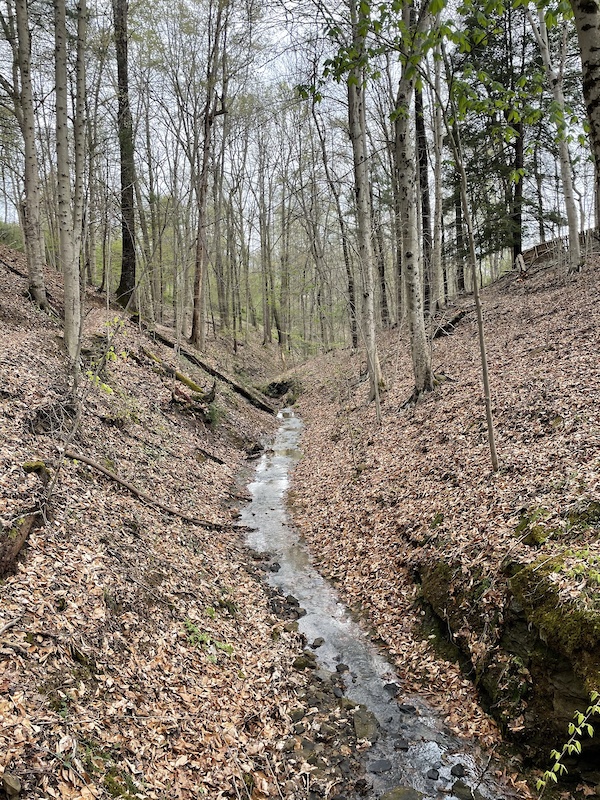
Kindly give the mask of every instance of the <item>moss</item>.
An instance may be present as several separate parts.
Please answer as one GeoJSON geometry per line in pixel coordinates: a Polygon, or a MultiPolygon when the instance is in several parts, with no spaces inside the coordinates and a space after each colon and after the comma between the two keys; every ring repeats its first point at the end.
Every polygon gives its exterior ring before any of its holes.
{"type": "Polygon", "coordinates": [[[35,473],[47,471],[47,468],[45,462],[41,460],[33,460],[22,463],[22,469],[27,473],[35,473]]]}
{"type": "Polygon", "coordinates": [[[600,526],[600,502],[583,500],[578,503],[567,511],[566,515],[567,521],[570,527],[585,528],[600,526]]]}
{"type": "Polygon", "coordinates": [[[115,797],[126,798],[126,800],[136,800],[138,789],[128,774],[120,771],[115,767],[111,767],[103,778],[103,783],[108,792],[111,797],[115,797]]]}
{"type": "Polygon", "coordinates": [[[433,518],[430,523],[430,529],[434,529],[438,527],[443,523],[444,519],[444,512],[437,512],[433,518]]]}
{"type": "Polygon", "coordinates": [[[515,530],[515,534],[524,544],[534,547],[538,547],[544,544],[548,538],[561,533],[560,528],[552,527],[546,525],[546,520],[551,515],[549,511],[541,507],[536,507],[523,512],[515,530]]]}
{"type": "Polygon", "coordinates": [[[541,639],[568,659],[579,674],[590,691],[600,689],[600,613],[572,600],[561,602],[556,584],[550,576],[563,570],[564,561],[562,557],[549,558],[540,558],[523,568],[509,580],[509,586],[515,598],[523,608],[527,619],[538,631],[541,639]]]}

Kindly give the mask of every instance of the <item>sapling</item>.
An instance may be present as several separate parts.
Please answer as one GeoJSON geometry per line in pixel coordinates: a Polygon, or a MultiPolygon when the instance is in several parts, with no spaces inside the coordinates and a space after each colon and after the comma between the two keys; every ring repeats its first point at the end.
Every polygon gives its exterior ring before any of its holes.
{"type": "Polygon", "coordinates": [[[554,762],[550,768],[544,772],[542,777],[536,782],[536,788],[541,798],[548,783],[558,783],[558,777],[569,772],[562,762],[563,757],[570,755],[580,755],[582,750],[581,741],[582,736],[586,733],[592,738],[594,734],[594,729],[590,721],[593,716],[600,715],[600,693],[594,691],[590,695],[590,704],[585,712],[576,711],[574,715],[574,722],[569,723],[568,730],[569,738],[560,751],[553,749],[550,755],[554,762]]]}

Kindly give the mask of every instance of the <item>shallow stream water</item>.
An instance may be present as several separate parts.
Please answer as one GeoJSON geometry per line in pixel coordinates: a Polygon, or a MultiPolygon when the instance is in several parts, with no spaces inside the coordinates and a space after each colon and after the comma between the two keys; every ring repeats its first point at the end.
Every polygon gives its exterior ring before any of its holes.
{"type": "Polygon", "coordinates": [[[272,445],[260,458],[253,481],[248,486],[252,499],[242,513],[242,522],[252,529],[247,538],[248,545],[257,552],[269,553],[280,566],[279,571],[269,574],[269,583],[286,595],[293,595],[307,614],[299,619],[299,628],[309,644],[319,637],[325,641],[316,651],[319,665],[333,673],[338,665],[345,664],[349,669],[343,672],[346,696],[368,708],[376,717],[380,726],[379,739],[365,753],[367,775],[371,784],[369,798],[374,799],[397,787],[411,787],[431,799],[452,796],[454,792],[468,798],[470,788],[477,799],[495,800],[512,796],[511,792],[494,780],[489,757],[480,751],[475,742],[458,739],[444,725],[440,716],[420,698],[403,694],[401,680],[339,599],[331,585],[312,566],[308,550],[291,523],[285,505],[285,493],[288,487],[290,471],[300,457],[299,444],[303,421],[287,408],[279,414],[281,424],[272,445]]]}

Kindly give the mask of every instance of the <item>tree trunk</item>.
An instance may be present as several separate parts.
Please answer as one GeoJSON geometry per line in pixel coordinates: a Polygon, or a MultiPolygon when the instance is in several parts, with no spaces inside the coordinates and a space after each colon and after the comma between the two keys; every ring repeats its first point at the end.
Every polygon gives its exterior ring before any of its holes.
{"type": "Polygon", "coordinates": [[[225,113],[222,97],[218,108],[216,91],[217,81],[217,73],[221,56],[221,39],[224,23],[223,12],[227,6],[219,1],[214,26],[214,37],[211,44],[207,67],[206,82],[206,98],[201,119],[202,131],[202,144],[199,154],[199,162],[193,167],[198,171],[195,179],[196,189],[198,224],[194,286],[192,326],[190,341],[203,351],[205,345],[205,324],[208,257],[207,237],[208,215],[208,185],[210,157],[212,152],[212,135],[214,119],[218,115],[225,113]]]}
{"type": "Polygon", "coordinates": [[[72,206],[71,175],[69,152],[69,144],[67,96],[68,85],[67,68],[67,41],[65,0],[54,0],[55,38],[56,121],[56,155],[60,261],[64,280],[65,330],[65,346],[76,378],[78,371],[79,339],[81,323],[79,252],[77,245],[72,206]]]}
{"type": "MultiPolygon", "coordinates": [[[[366,147],[366,124],[364,102],[364,76],[362,67],[355,67],[350,71],[347,82],[349,130],[353,153],[354,176],[358,235],[358,249],[363,278],[364,322],[367,353],[367,362],[370,385],[369,399],[379,401],[379,395],[383,380],[377,348],[374,299],[375,287],[375,263],[372,238],[373,233],[372,226],[369,186],[369,174],[366,147]]],[[[359,13],[355,0],[351,4],[351,16],[353,28],[353,44],[358,54],[364,51],[364,41],[359,29],[359,13]]]]}
{"type": "Polygon", "coordinates": [[[133,124],[129,99],[128,62],[128,0],[112,0],[117,67],[118,101],[117,123],[120,155],[120,172],[121,188],[120,193],[122,240],[122,261],[120,281],[117,290],[117,301],[124,306],[132,309],[136,280],[135,220],[134,192],[135,173],[133,124]]]}
{"type": "Polygon", "coordinates": [[[313,118],[319,139],[323,164],[328,185],[335,202],[337,220],[339,225],[347,284],[349,321],[352,348],[356,349],[358,345],[357,314],[355,282],[347,239],[346,225],[341,206],[339,181],[335,179],[330,166],[325,141],[325,137],[318,120],[314,103],[312,107],[313,118]]]}
{"type": "Polygon", "coordinates": [[[443,229],[442,162],[443,139],[444,135],[440,102],[441,93],[441,60],[437,57],[434,62],[434,92],[435,102],[433,142],[434,146],[434,209],[433,232],[432,261],[432,310],[445,306],[446,300],[444,282],[442,250],[443,246],[442,237],[443,229]]]}
{"type": "Polygon", "coordinates": [[[40,204],[39,169],[36,145],[35,117],[31,79],[30,48],[30,39],[27,0],[16,0],[17,40],[18,61],[21,85],[17,116],[23,136],[24,146],[24,191],[25,197],[23,205],[24,233],[29,283],[29,291],[33,300],[42,308],[47,308],[47,302],[43,268],[45,262],[44,251],[44,242],[40,217],[40,204]]]}
{"type": "MultiPolygon", "coordinates": [[[[573,272],[579,270],[581,266],[581,256],[579,238],[579,223],[577,207],[573,188],[572,169],[568,144],[565,102],[563,91],[563,68],[558,69],[553,65],[550,53],[547,31],[544,16],[544,11],[539,10],[537,25],[530,11],[528,11],[528,18],[533,32],[539,47],[547,79],[553,94],[553,98],[556,105],[562,121],[558,126],[558,136],[560,171],[569,232],[569,271],[573,272]]],[[[563,39],[563,64],[564,62],[564,45],[567,39],[563,39]]],[[[566,29],[563,35],[566,37],[566,29]]]]}
{"type": "Polygon", "coordinates": [[[436,307],[432,301],[433,287],[432,264],[431,203],[430,205],[429,185],[427,141],[424,114],[423,93],[420,88],[415,88],[415,125],[417,149],[418,180],[421,214],[423,264],[424,303],[426,312],[435,313],[436,307]]]}
{"type": "Polygon", "coordinates": [[[570,0],[574,15],[575,24],[577,31],[582,63],[583,83],[583,92],[590,129],[590,138],[596,169],[595,173],[596,181],[596,225],[600,220],[598,209],[600,202],[600,3],[596,0],[570,0]]]}
{"type": "Polygon", "coordinates": [[[396,100],[395,139],[397,178],[399,194],[399,223],[402,233],[402,262],[406,284],[406,296],[411,352],[415,382],[414,399],[433,389],[433,375],[431,367],[431,354],[425,328],[421,268],[419,261],[419,243],[416,207],[416,166],[413,137],[410,128],[410,112],[411,98],[414,88],[414,78],[408,78],[404,75],[400,81],[396,100]]]}

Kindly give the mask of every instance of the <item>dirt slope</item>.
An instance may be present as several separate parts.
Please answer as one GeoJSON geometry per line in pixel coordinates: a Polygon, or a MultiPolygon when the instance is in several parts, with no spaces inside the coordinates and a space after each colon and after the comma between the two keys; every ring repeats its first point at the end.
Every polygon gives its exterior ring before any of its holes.
{"type": "MultiPolygon", "coordinates": [[[[21,516],[39,508],[46,492],[36,472],[24,472],[24,463],[42,460],[57,483],[45,508],[43,524],[31,534],[14,572],[0,582],[0,772],[21,782],[21,797],[89,798],[96,797],[183,798],[237,796],[267,797],[286,781],[275,746],[290,729],[288,709],[304,679],[290,667],[300,648],[297,634],[285,631],[272,615],[267,594],[250,569],[233,522],[239,500],[233,480],[261,435],[272,430],[275,419],[253,408],[223,384],[218,386],[216,401],[203,409],[190,400],[190,388],[156,371],[143,346],[209,390],[213,380],[184,361],[175,364],[172,351],[145,338],[130,322],[120,322],[114,310],[108,312],[89,295],[84,344],[84,371],[94,375],[107,331],[116,331],[111,358],[96,379],[84,378],[81,424],[69,447],[182,513],[224,526],[216,531],[157,510],[87,464],[61,456],[61,447],[74,422],[58,325],[24,299],[25,282],[5,268],[8,263],[24,271],[22,257],[3,248],[0,277],[0,530],[4,546],[18,529],[21,516]]],[[[60,308],[60,286],[49,276],[54,306],[60,308]]],[[[245,357],[257,368],[260,352],[245,357]]]]}
{"type": "Polygon", "coordinates": [[[292,499],[296,520],[311,546],[321,570],[336,582],[347,602],[363,612],[410,685],[427,693],[446,713],[451,728],[492,742],[498,736],[497,724],[482,711],[471,677],[486,688],[486,700],[503,726],[526,744],[541,733],[544,753],[552,736],[563,736],[574,708],[587,705],[587,692],[600,685],[600,371],[600,268],[593,262],[580,275],[567,279],[555,269],[543,269],[525,281],[511,275],[483,294],[500,471],[492,475],[486,435],[475,318],[469,298],[458,304],[469,311],[452,335],[434,340],[432,361],[442,384],[414,408],[401,408],[413,389],[405,329],[388,331],[380,344],[386,381],[381,428],[376,425],[374,407],[366,405],[367,383],[356,381],[361,370],[360,356],[348,352],[327,355],[299,371],[305,388],[298,405],[308,427],[303,442],[304,458],[294,474],[292,499]],[[449,635],[469,659],[472,674],[467,679],[454,663],[436,658],[433,646],[449,635]],[[442,630],[421,625],[434,609],[442,630]]]}

